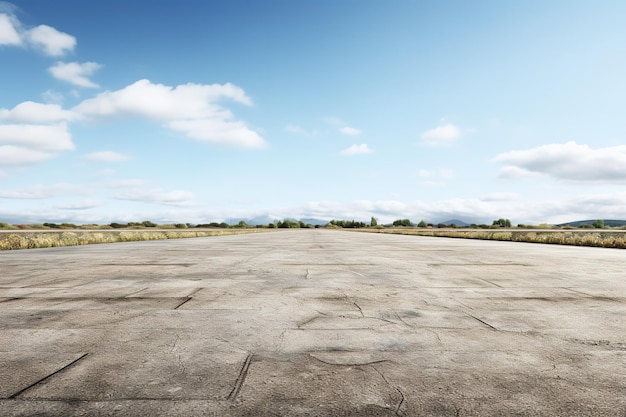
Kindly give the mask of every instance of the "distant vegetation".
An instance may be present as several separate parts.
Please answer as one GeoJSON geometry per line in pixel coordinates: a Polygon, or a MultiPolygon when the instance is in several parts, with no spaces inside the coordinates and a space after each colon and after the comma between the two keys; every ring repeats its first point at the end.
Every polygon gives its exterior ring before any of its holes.
{"type": "Polygon", "coordinates": [[[519,224],[513,228],[509,219],[501,218],[494,220],[491,225],[483,224],[467,224],[459,220],[454,220],[436,225],[422,220],[415,224],[409,219],[398,219],[387,225],[380,225],[377,219],[372,217],[369,223],[355,220],[332,220],[324,226],[290,219],[278,220],[267,224],[251,225],[242,220],[234,224],[212,222],[204,224],[178,223],[168,224],[158,224],[151,221],[120,223],[115,222],[105,225],[90,224],[76,225],[71,223],[11,224],[0,222],[0,230],[9,231],[0,234],[0,250],[30,248],[36,248],[118,242],[210,236],[253,232],[272,229],[304,229],[324,227],[330,229],[350,229],[386,233],[411,234],[415,235],[516,241],[525,242],[621,248],[626,248],[626,233],[617,230],[626,230],[626,221],[599,219],[568,223],[556,226],[546,224],[532,225],[519,224]],[[21,233],[10,233],[11,229],[21,233]],[[466,225],[456,225],[456,221],[466,225]]]}
{"type": "Polygon", "coordinates": [[[571,229],[576,228],[589,229],[626,228],[626,220],[606,220],[600,219],[579,221],[555,225],[551,225],[544,223],[536,225],[518,224],[514,227],[508,218],[495,219],[491,224],[468,224],[460,220],[453,220],[435,224],[421,220],[417,223],[413,223],[410,219],[397,219],[389,224],[381,225],[375,217],[371,217],[369,223],[356,220],[343,220],[333,219],[325,225],[307,223],[303,221],[291,219],[278,220],[265,224],[250,225],[245,220],[241,220],[234,224],[223,222],[214,222],[198,224],[186,223],[158,224],[148,220],[123,223],[113,222],[105,225],[91,224],[78,225],[71,223],[52,223],[48,222],[40,224],[9,224],[5,222],[0,222],[0,230],[95,230],[118,229],[205,229],[273,228],[317,228],[321,227],[334,228],[380,228],[385,227],[424,228],[484,229],[516,228],[521,229],[571,229]]]}

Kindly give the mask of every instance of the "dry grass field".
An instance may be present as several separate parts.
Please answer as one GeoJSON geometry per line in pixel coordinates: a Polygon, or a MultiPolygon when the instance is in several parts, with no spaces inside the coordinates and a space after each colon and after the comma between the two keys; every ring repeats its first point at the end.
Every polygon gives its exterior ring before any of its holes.
{"type": "Polygon", "coordinates": [[[138,241],[189,238],[265,232],[271,229],[220,229],[212,230],[206,229],[204,230],[111,230],[87,231],[83,230],[45,231],[7,231],[0,234],[0,250],[7,250],[74,246],[92,244],[138,241]]]}
{"type": "Polygon", "coordinates": [[[355,231],[397,234],[441,237],[522,242],[597,247],[626,249],[626,230],[565,230],[491,229],[487,230],[481,229],[433,229],[411,228],[365,228],[363,229],[349,229],[355,231]]]}

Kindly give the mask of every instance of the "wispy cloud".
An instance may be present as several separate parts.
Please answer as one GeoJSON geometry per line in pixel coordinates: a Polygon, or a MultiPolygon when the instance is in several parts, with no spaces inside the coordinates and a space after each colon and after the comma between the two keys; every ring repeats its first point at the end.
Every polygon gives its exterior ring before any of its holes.
{"type": "Polygon", "coordinates": [[[569,142],[562,144],[550,144],[526,150],[519,150],[503,153],[495,157],[494,161],[506,164],[499,173],[502,178],[517,178],[539,174],[549,176],[556,179],[586,183],[603,183],[607,184],[616,183],[622,184],[626,182],[626,146],[619,146],[594,149],[585,144],[580,145],[575,142],[569,142]]]}
{"type": "Polygon", "coordinates": [[[59,183],[55,184],[46,185],[40,184],[16,190],[4,190],[0,189],[0,198],[13,199],[46,199],[61,196],[65,196],[73,194],[83,194],[87,191],[85,185],[80,185],[64,183],[59,183]]]}
{"type": "Polygon", "coordinates": [[[135,201],[153,204],[176,206],[189,206],[193,204],[193,193],[185,191],[176,190],[172,191],[165,191],[161,189],[134,189],[115,195],[114,199],[135,201]]]}
{"type": "Polygon", "coordinates": [[[366,144],[354,144],[348,148],[341,151],[340,153],[341,155],[350,156],[365,154],[369,154],[375,152],[366,144]]]}
{"type": "Polygon", "coordinates": [[[344,126],[339,129],[339,131],[343,134],[352,136],[359,135],[362,133],[361,130],[348,126],[344,126]]]}
{"type": "Polygon", "coordinates": [[[326,122],[336,127],[340,133],[345,135],[352,136],[360,135],[362,132],[361,130],[348,125],[347,123],[342,120],[337,118],[332,117],[330,118],[325,118],[326,122]]]}
{"type": "Polygon", "coordinates": [[[76,202],[58,205],[54,207],[63,210],[88,210],[102,205],[102,202],[95,200],[84,200],[76,202]]]}
{"type": "Polygon", "coordinates": [[[56,64],[48,69],[53,76],[58,79],[80,87],[91,88],[97,88],[100,86],[89,79],[101,66],[100,64],[93,62],[87,62],[83,63],[73,62],[66,63],[62,62],[57,62],[56,64]]]}
{"type": "Polygon", "coordinates": [[[74,51],[77,42],[75,37],[66,33],[59,31],[53,27],[46,25],[40,25],[28,30],[24,28],[22,24],[16,16],[9,12],[0,13],[0,45],[17,46],[28,46],[41,51],[46,55],[58,57],[74,51]]]}
{"type": "Polygon", "coordinates": [[[178,131],[190,138],[213,143],[253,149],[265,148],[267,144],[259,134],[247,127],[245,123],[235,119],[232,113],[217,102],[226,99],[245,105],[252,105],[252,101],[241,88],[229,83],[221,85],[186,84],[173,87],[153,83],[148,80],[140,80],[120,90],[103,92],[95,97],[84,101],[72,109],[87,116],[96,118],[109,117],[140,116],[159,121],[172,130],[178,131]]]}
{"type": "Polygon", "coordinates": [[[108,162],[121,162],[126,161],[131,159],[130,156],[116,152],[112,151],[101,151],[99,152],[95,152],[84,155],[84,158],[95,161],[108,162]]]}
{"type": "Polygon", "coordinates": [[[421,144],[427,146],[448,146],[461,136],[461,130],[453,124],[449,123],[448,124],[442,125],[426,131],[421,134],[421,144]]]}

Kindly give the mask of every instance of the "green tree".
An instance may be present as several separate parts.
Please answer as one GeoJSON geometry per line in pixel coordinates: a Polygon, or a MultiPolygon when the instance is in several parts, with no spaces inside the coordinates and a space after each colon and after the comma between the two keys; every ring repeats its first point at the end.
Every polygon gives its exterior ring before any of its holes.
{"type": "Polygon", "coordinates": [[[393,226],[404,226],[409,227],[413,226],[412,222],[408,219],[398,219],[393,222],[393,226]]]}
{"type": "Polygon", "coordinates": [[[424,228],[428,227],[427,226],[427,223],[423,220],[422,220],[418,223],[417,227],[424,228]]]}
{"type": "Polygon", "coordinates": [[[509,219],[499,218],[501,219],[495,220],[494,220],[492,224],[493,226],[506,227],[511,227],[511,223],[509,219]]]}
{"type": "Polygon", "coordinates": [[[592,225],[595,228],[599,228],[597,229],[605,228],[605,225],[604,220],[598,219],[593,222],[592,225]]]}
{"type": "Polygon", "coordinates": [[[375,217],[371,217],[370,226],[373,227],[377,226],[378,224],[377,219],[375,217]]]}

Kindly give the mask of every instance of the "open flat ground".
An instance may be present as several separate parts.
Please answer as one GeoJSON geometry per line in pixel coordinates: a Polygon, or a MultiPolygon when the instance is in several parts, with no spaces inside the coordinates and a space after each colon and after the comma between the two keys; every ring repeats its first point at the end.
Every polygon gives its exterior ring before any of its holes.
{"type": "Polygon", "coordinates": [[[626,416],[626,254],[625,250],[314,230],[288,230],[271,233],[0,252],[0,416],[116,415],[227,416],[506,416],[626,416]]]}

